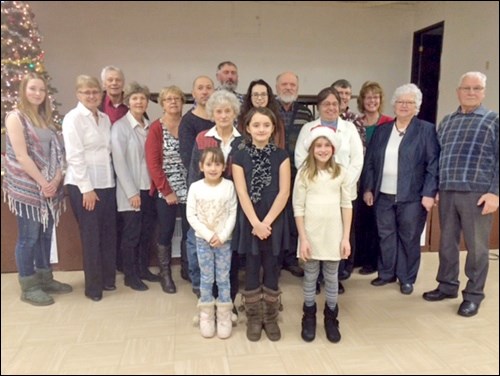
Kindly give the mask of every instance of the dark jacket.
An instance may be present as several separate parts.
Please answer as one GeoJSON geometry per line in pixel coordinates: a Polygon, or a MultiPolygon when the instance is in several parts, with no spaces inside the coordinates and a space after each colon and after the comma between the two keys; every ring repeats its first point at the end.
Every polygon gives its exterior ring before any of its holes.
{"type": "MultiPolygon", "coordinates": [[[[396,200],[401,202],[418,201],[424,196],[434,198],[438,190],[438,168],[440,148],[437,138],[435,125],[417,118],[413,117],[407,129],[399,148],[398,157],[398,171],[396,200]]],[[[375,202],[379,196],[385,159],[386,148],[395,122],[395,120],[378,127],[375,132],[368,147],[362,174],[362,192],[372,191],[375,202]]]]}

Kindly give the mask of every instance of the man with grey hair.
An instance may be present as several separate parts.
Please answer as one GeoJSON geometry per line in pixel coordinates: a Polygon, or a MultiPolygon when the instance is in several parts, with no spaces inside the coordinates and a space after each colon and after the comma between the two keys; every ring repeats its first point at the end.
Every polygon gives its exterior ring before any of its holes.
{"type": "Polygon", "coordinates": [[[480,305],[485,296],[484,291],[489,265],[489,241],[494,213],[499,207],[499,118],[498,113],[486,109],[481,103],[485,97],[486,76],[479,72],[468,72],[463,75],[456,90],[460,106],[456,111],[444,117],[438,128],[438,138],[441,148],[439,168],[439,215],[441,230],[439,253],[439,267],[437,275],[438,287],[423,294],[423,298],[428,301],[439,301],[444,299],[457,297],[459,286],[459,251],[460,235],[462,231],[468,252],[465,264],[465,274],[469,280],[462,292],[463,300],[457,312],[460,316],[469,317],[476,315],[480,305]]]}
{"type": "MultiPolygon", "coordinates": [[[[295,155],[295,147],[299,133],[303,125],[313,120],[313,115],[306,105],[297,102],[299,83],[299,78],[297,73],[286,71],[279,74],[276,78],[276,89],[277,97],[280,107],[280,114],[283,120],[285,127],[285,147],[289,155],[291,163],[291,192],[293,189],[293,185],[297,171],[294,161],[295,155]]],[[[290,250],[284,250],[280,256],[282,268],[289,271],[293,275],[301,278],[304,274],[303,269],[298,265],[297,254],[297,248],[298,234],[294,218],[291,195],[286,207],[290,221],[290,250]]]]}
{"type": "Polygon", "coordinates": [[[128,112],[128,107],[123,102],[123,92],[125,83],[125,79],[122,69],[109,65],[102,69],[101,74],[101,80],[104,91],[103,99],[99,109],[110,117],[111,123],[113,124],[128,112]]]}
{"type": "Polygon", "coordinates": [[[234,94],[238,99],[240,103],[243,103],[244,97],[242,94],[236,92],[238,84],[238,69],[235,63],[228,61],[224,61],[219,63],[217,67],[216,78],[220,85],[216,90],[224,89],[234,94]]]}

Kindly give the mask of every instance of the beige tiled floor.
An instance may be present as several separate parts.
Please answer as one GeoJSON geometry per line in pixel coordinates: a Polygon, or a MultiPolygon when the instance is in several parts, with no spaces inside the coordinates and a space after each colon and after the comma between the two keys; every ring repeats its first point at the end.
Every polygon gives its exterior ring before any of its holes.
{"type": "MultiPolygon", "coordinates": [[[[73,284],[73,294],[55,296],[56,304],[46,307],[34,307],[20,301],[17,274],[1,274],[1,374],[336,374],[499,374],[499,273],[498,260],[491,260],[485,299],[477,317],[463,318],[456,314],[460,299],[431,303],[424,301],[421,296],[423,292],[436,287],[437,253],[424,253],[415,292],[409,296],[400,295],[397,283],[375,288],[368,283],[376,275],[362,276],[355,272],[345,284],[346,292],[339,300],[342,341],[335,345],[326,340],[322,320],[322,313],[318,312],[317,339],[309,344],[300,339],[301,302],[301,280],[283,271],[281,285],[284,308],[280,320],[282,339],[272,343],[264,336],[258,343],[248,342],[245,333],[244,314],[240,314],[240,321],[229,340],[203,339],[192,323],[196,302],[189,285],[180,279],[178,265],[173,269],[179,292],[174,295],[164,294],[158,284],[149,283],[150,291],[136,292],[124,286],[122,274],[117,277],[118,291],[106,293],[102,301],[95,303],[83,296],[83,272],[56,272],[57,279],[73,284]]],[[[322,312],[324,298],[321,294],[317,299],[322,312]]],[[[462,288],[466,280],[462,274],[462,288]]]]}

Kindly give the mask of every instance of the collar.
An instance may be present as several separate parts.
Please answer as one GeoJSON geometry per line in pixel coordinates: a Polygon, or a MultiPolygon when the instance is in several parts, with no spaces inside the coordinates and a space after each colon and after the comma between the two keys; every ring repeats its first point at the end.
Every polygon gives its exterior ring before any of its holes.
{"type": "MultiPolygon", "coordinates": [[[[89,117],[87,116],[92,116],[93,114],[91,111],[80,102],[78,102],[76,109],[83,115],[89,117]]],[[[103,118],[105,115],[105,114],[98,110],[97,112],[99,118],[103,118]]]]}
{"type": "Polygon", "coordinates": [[[452,116],[461,115],[473,114],[483,116],[488,112],[486,108],[481,104],[481,105],[472,112],[467,114],[463,112],[462,111],[460,105],[458,108],[452,115],[452,116]]]}
{"type": "MultiPolygon", "coordinates": [[[[129,110],[126,115],[126,117],[129,123],[134,130],[136,127],[140,127],[143,128],[140,125],[131,113],[130,110],[129,110]]],[[[149,122],[143,115],[143,119],[145,126],[144,128],[145,130],[149,128],[149,122]]]]}
{"type": "MultiPolygon", "coordinates": [[[[219,140],[222,140],[220,136],[218,134],[216,128],[216,126],[214,126],[207,131],[206,136],[209,137],[213,137],[219,140]]],[[[232,130],[232,137],[235,138],[241,136],[241,135],[235,127],[233,127],[232,130]]]]}

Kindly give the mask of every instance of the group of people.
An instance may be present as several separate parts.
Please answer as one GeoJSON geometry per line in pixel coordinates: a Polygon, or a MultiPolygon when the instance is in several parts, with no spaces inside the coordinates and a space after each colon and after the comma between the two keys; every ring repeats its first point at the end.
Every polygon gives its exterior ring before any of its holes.
{"type": "Polygon", "coordinates": [[[323,278],[325,286],[324,328],[329,342],[340,342],[338,295],[345,290],[340,281],[348,278],[356,264],[364,275],[379,271],[371,285],[382,286],[399,280],[401,294],[412,294],[420,263],[420,238],[428,213],[438,202],[442,233],[439,253],[438,288],[422,295],[427,302],[457,297],[459,286],[459,241],[462,230],[468,251],[465,269],[468,280],[458,314],[468,317],[476,314],[483,299],[488,266],[488,242],[493,214],[498,207],[498,114],[482,107],[487,77],[476,71],[462,75],[457,90],[460,107],[442,120],[438,127],[417,117],[423,97],[415,84],[398,86],[391,100],[395,118],[383,114],[384,93],[378,82],[366,81],[358,98],[359,115],[348,110],[352,89],[348,80],[339,80],[317,93],[317,120],[308,108],[297,101],[299,78],[294,72],[284,72],[276,78],[277,96],[263,79],[252,81],[245,96],[236,93],[238,74],[236,65],[228,60],[217,66],[218,89],[209,76],[198,76],[193,83],[194,106],[182,116],[185,95],[176,85],[162,89],[157,100],[164,115],[150,123],[147,111],[150,93],[146,86],[133,82],[126,86],[123,71],[110,65],[102,71],[102,86],[96,78],[81,74],[76,81],[77,106],[63,117],[62,140],[53,123],[45,79],[32,72],[22,80],[17,108],[7,115],[6,168],[3,189],[18,223],[19,233],[15,252],[23,300],[36,306],[55,303],[50,294],[72,292],[71,286],[54,280],[50,265],[50,249],[53,224],[57,224],[63,205],[63,183],[79,226],[83,252],[86,297],[96,302],[102,299],[104,291],[116,290],[116,266],[125,272],[125,285],[140,292],[149,289],[143,280],[160,282],[164,293],[177,292],[171,269],[173,235],[178,216],[182,222],[181,277],[190,281],[198,300],[200,333],[204,337],[229,338],[237,311],[233,304],[239,289],[238,272],[242,263],[245,269],[245,285],[242,293],[247,319],[247,339],[257,342],[263,330],[271,341],[279,341],[280,273],[283,269],[303,278],[304,299],[301,336],[307,343],[316,337],[316,296],[323,278]],[[155,248],[161,273],[155,275],[147,268],[157,223],[158,231],[155,248]]]}

